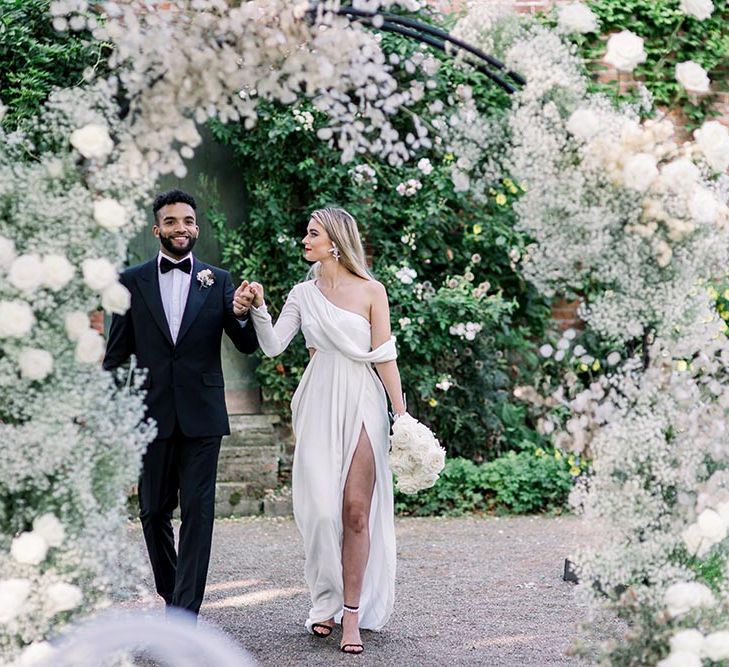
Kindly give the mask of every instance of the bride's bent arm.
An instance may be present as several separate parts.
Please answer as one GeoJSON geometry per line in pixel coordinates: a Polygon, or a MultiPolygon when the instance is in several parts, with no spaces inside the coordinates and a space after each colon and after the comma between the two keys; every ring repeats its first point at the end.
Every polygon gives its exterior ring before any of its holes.
{"type": "Polygon", "coordinates": [[[300,329],[301,321],[299,304],[296,294],[296,287],[290,293],[274,327],[270,313],[267,309],[265,302],[259,307],[251,306],[250,312],[261,349],[267,357],[275,357],[283,352],[300,329]]]}
{"type": "MultiPolygon", "coordinates": [[[[373,350],[391,339],[391,331],[389,305],[385,288],[382,284],[372,281],[371,288],[373,292],[373,296],[370,314],[371,322],[371,344],[373,350]]],[[[405,413],[405,406],[402,391],[401,380],[396,360],[393,360],[374,364],[389,397],[394,414],[401,415],[405,413]]]]}

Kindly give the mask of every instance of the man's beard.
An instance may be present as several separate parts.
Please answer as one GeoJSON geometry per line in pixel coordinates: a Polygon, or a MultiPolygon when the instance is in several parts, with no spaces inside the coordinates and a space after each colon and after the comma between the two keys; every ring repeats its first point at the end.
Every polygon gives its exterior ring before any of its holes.
{"type": "Polygon", "coordinates": [[[196,237],[189,237],[187,245],[183,248],[176,247],[172,242],[171,238],[160,234],[159,238],[162,246],[171,254],[177,257],[184,257],[192,251],[197,239],[196,237]]]}

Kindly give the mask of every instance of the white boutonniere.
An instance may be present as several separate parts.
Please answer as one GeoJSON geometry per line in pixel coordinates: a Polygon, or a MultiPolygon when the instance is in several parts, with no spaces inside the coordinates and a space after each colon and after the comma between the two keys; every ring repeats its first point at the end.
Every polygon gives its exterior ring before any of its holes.
{"type": "Polygon", "coordinates": [[[208,288],[213,285],[215,281],[213,271],[207,268],[200,271],[196,274],[196,278],[200,285],[200,289],[204,288],[208,288]]]}

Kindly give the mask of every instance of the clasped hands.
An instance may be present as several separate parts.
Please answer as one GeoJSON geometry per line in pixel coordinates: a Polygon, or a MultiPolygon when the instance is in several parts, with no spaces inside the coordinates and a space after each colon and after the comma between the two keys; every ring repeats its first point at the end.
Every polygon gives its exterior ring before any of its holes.
{"type": "Polygon", "coordinates": [[[246,316],[251,306],[258,308],[264,303],[264,288],[260,283],[244,280],[236,290],[234,294],[233,303],[233,309],[234,315],[238,318],[242,318],[246,316]]]}

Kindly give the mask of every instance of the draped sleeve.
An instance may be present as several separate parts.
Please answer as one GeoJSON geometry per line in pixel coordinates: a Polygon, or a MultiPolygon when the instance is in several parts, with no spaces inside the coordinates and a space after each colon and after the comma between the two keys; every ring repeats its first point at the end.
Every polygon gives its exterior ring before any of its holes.
{"type": "Polygon", "coordinates": [[[260,346],[265,355],[269,357],[275,357],[284,351],[301,328],[301,312],[300,305],[297,295],[296,285],[290,292],[275,325],[272,324],[272,319],[265,303],[259,307],[250,307],[250,313],[260,346]]]}

